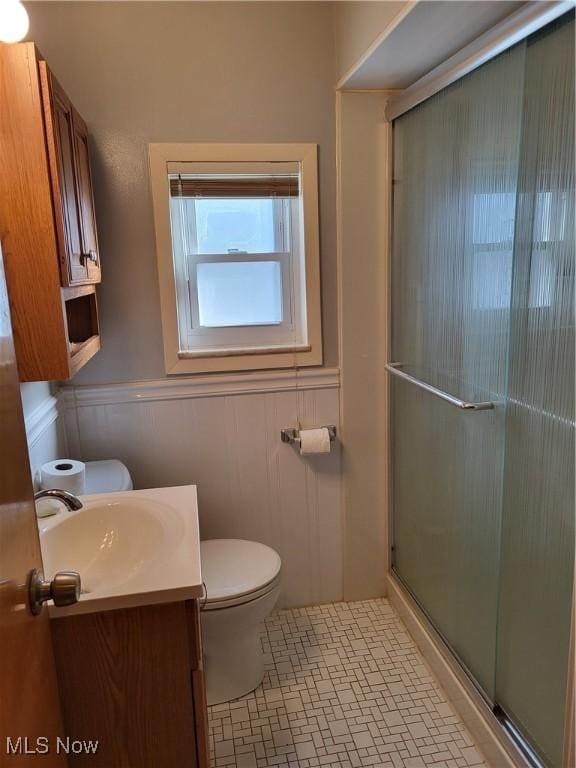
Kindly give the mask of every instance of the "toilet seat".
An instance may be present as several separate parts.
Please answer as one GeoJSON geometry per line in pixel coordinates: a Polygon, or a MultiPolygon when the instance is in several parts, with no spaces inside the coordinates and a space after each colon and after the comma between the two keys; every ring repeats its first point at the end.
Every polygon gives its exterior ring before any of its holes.
{"type": "Polygon", "coordinates": [[[280,583],[280,575],[264,587],[251,593],[246,593],[240,596],[230,598],[222,600],[209,599],[209,591],[207,588],[208,598],[203,606],[202,610],[214,610],[223,609],[246,604],[267,595],[278,587],[280,583]]]}
{"type": "Polygon", "coordinates": [[[268,546],[256,542],[234,539],[214,539],[201,542],[202,575],[207,594],[204,610],[217,610],[245,604],[261,598],[276,589],[280,581],[281,560],[278,554],[268,546]]]}

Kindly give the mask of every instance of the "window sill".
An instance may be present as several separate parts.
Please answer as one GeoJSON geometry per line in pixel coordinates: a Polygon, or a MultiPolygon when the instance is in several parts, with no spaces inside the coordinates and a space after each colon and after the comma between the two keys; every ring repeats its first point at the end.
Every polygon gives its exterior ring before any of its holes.
{"type": "Polygon", "coordinates": [[[311,352],[311,345],[274,345],[276,346],[264,347],[260,346],[256,347],[208,349],[191,351],[178,351],[178,359],[195,359],[221,357],[227,357],[250,356],[266,354],[294,353],[311,352]]]}
{"type": "Polygon", "coordinates": [[[297,368],[311,366],[321,366],[323,362],[322,350],[312,346],[287,346],[285,347],[257,348],[257,350],[242,349],[224,350],[206,350],[190,352],[178,352],[172,356],[165,356],[166,368],[167,375],[173,375],[203,373],[232,372],[297,368]]]}

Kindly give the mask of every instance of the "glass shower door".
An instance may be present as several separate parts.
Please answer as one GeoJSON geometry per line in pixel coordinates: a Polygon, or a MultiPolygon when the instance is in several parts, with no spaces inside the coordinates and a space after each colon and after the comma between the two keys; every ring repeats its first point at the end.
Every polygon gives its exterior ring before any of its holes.
{"type": "Polygon", "coordinates": [[[561,20],[529,39],[526,51],[526,82],[516,223],[504,483],[503,518],[496,680],[496,701],[532,744],[546,765],[561,766],[568,658],[574,554],[574,399],[575,395],[574,332],[575,247],[574,242],[574,20],[561,20]]]}
{"type": "Polygon", "coordinates": [[[392,400],[393,568],[513,733],[544,766],[561,767],[574,567],[575,379],[575,326],[574,15],[573,11],[397,119],[394,124],[394,170],[392,280],[392,400]],[[494,403],[487,411],[458,407],[459,401],[494,403]]]}
{"type": "Polygon", "coordinates": [[[397,376],[391,376],[393,451],[394,569],[491,701],[494,697],[495,659],[508,348],[513,240],[525,47],[517,46],[397,119],[394,124],[394,201],[392,279],[392,356],[406,374],[466,401],[493,401],[492,410],[464,410],[397,376]]]}

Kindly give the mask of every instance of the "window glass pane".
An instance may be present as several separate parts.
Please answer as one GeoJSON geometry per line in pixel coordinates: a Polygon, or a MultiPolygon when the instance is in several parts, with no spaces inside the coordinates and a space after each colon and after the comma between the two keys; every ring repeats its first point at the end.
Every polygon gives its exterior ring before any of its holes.
{"type": "Polygon", "coordinates": [[[512,249],[506,250],[479,251],[474,254],[472,265],[472,280],[471,284],[472,304],[473,309],[504,309],[509,307],[512,276],[512,249]]]}
{"type": "Polygon", "coordinates": [[[530,270],[529,297],[528,306],[532,308],[545,307],[550,307],[554,299],[554,290],[556,279],[556,270],[558,258],[557,253],[553,250],[539,250],[534,246],[531,259],[530,270]]]}
{"type": "Polygon", "coordinates": [[[281,264],[276,261],[206,262],[197,264],[197,286],[200,326],[213,327],[281,324],[283,317],[281,264]]]}
{"type": "Polygon", "coordinates": [[[473,243],[478,244],[512,242],[514,234],[514,224],[516,197],[515,192],[495,192],[491,193],[475,193],[473,199],[473,243]]]}
{"type": "Polygon", "coordinates": [[[197,238],[197,253],[202,254],[224,253],[236,251],[244,251],[250,253],[268,253],[275,252],[274,199],[237,199],[195,199],[197,238]]]}
{"type": "Polygon", "coordinates": [[[533,237],[534,241],[546,242],[561,241],[565,239],[565,231],[567,211],[570,200],[569,194],[564,191],[542,191],[535,194],[535,208],[533,237]]]}

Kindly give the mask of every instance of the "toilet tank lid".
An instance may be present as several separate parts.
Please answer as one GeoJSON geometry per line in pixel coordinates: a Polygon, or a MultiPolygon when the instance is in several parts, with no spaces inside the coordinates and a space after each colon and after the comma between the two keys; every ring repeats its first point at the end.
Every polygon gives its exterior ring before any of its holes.
{"type": "Polygon", "coordinates": [[[90,461],[85,463],[85,490],[87,494],[108,493],[119,491],[123,491],[132,490],[133,486],[130,474],[126,466],[120,461],[116,459],[110,460],[90,461]]]}
{"type": "Polygon", "coordinates": [[[271,582],[278,576],[281,566],[281,560],[277,552],[266,545],[250,541],[234,539],[214,539],[201,541],[201,563],[203,580],[206,586],[208,602],[247,594],[257,591],[271,582]]]}

